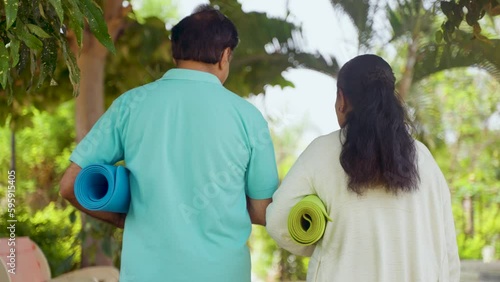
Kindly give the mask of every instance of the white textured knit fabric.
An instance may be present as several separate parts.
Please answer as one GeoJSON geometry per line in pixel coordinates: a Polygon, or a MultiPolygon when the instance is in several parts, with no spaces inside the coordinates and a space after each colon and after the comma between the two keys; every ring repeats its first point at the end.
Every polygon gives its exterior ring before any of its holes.
{"type": "Polygon", "coordinates": [[[388,193],[382,188],[369,189],[361,197],[347,190],[347,177],[339,161],[341,149],[340,130],[318,138],[309,145],[296,162],[273,197],[273,203],[267,208],[267,230],[280,246],[298,255],[312,256],[309,265],[307,281],[358,282],[454,282],[459,281],[460,267],[448,186],[439,168],[428,149],[416,140],[419,173],[421,182],[417,192],[409,193],[401,193],[397,196],[388,193]],[[291,240],[287,227],[287,218],[292,207],[305,196],[311,194],[316,194],[322,199],[330,216],[334,220],[327,223],[325,235],[316,245],[307,247],[300,246],[291,240]]]}

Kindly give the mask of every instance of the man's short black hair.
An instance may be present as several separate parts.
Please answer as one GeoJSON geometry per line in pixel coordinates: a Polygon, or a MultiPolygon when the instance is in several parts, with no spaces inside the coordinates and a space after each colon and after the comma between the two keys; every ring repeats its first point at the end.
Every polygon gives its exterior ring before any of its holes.
{"type": "Polygon", "coordinates": [[[199,5],[191,15],[186,17],[173,27],[171,37],[173,58],[177,60],[190,60],[212,64],[218,63],[221,59],[224,50],[229,47],[232,51],[236,47],[239,41],[236,27],[229,19],[220,12],[209,5],[199,5]]]}

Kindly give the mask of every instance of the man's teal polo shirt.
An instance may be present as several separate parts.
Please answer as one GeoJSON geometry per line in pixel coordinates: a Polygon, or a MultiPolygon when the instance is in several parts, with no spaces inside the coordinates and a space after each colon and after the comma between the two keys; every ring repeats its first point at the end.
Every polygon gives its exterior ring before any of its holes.
{"type": "Polygon", "coordinates": [[[184,69],[171,69],[159,80],[129,91],[118,98],[77,147],[71,156],[71,161],[82,167],[97,163],[111,164],[124,159],[130,172],[131,204],[125,225],[121,263],[120,281],[155,282],[167,281],[182,282],[250,282],[250,264],[249,251],[246,244],[251,230],[251,222],[246,207],[246,196],[256,199],[270,198],[276,189],[278,182],[274,151],[266,121],[254,106],[223,87],[217,77],[209,73],[184,69]]]}

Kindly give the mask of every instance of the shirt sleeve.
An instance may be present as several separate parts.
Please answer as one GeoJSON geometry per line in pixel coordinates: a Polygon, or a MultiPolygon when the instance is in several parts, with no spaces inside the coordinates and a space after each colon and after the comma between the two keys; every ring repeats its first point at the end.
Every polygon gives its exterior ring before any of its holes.
{"type": "Polygon", "coordinates": [[[444,177],[441,172],[440,174],[442,189],[444,190],[443,197],[443,208],[445,235],[447,252],[446,256],[447,262],[444,264],[448,266],[448,272],[449,281],[460,281],[460,261],[456,239],[456,234],[453,215],[452,210],[451,201],[451,197],[449,189],[444,177]]]}
{"type": "Polygon", "coordinates": [[[246,192],[247,196],[253,199],[266,199],[271,198],[277,188],[279,181],[277,171],[274,148],[267,123],[262,116],[258,116],[253,122],[254,127],[249,137],[250,145],[250,159],[247,167],[246,176],[246,192]]]}
{"type": "Polygon", "coordinates": [[[70,156],[71,161],[83,168],[92,164],[114,164],[124,158],[124,153],[121,132],[121,109],[122,99],[118,98],[102,116],[95,124],[85,137],[81,141],[70,156]]]}
{"type": "Polygon", "coordinates": [[[311,144],[301,155],[288,173],[273,197],[273,201],[268,207],[266,213],[266,227],[269,234],[277,243],[281,247],[297,255],[306,256],[311,256],[315,248],[315,244],[310,246],[303,246],[296,243],[291,237],[288,230],[288,217],[291,210],[295,205],[307,195],[316,194],[312,181],[307,169],[308,157],[311,146],[311,144]]]}
{"type": "Polygon", "coordinates": [[[443,230],[446,250],[442,260],[442,270],[440,274],[443,281],[458,282],[460,279],[460,275],[461,269],[457,243],[456,238],[456,234],[451,202],[451,194],[445,178],[441,170],[426,146],[419,142],[417,144],[431,161],[430,166],[432,171],[434,171],[440,191],[442,206],[442,210],[443,230]]]}

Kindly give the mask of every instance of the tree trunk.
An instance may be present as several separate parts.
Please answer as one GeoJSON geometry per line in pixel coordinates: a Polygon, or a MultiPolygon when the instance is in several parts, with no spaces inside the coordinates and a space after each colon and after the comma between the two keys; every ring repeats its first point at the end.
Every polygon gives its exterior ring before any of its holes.
{"type": "Polygon", "coordinates": [[[418,54],[418,50],[420,43],[422,28],[422,22],[427,20],[426,13],[423,14],[419,11],[423,10],[423,4],[420,2],[418,10],[414,16],[416,16],[416,21],[412,31],[411,41],[408,47],[408,52],[404,71],[400,82],[398,86],[398,90],[399,94],[403,101],[406,99],[411,89],[413,82],[415,63],[416,65],[418,54]]]}
{"type": "MultiPolygon", "coordinates": [[[[87,26],[84,33],[82,49],[78,50],[76,39],[70,33],[69,38],[72,50],[77,58],[77,62],[81,72],[81,76],[79,90],[79,95],[76,99],[76,105],[75,109],[76,115],[75,119],[76,123],[76,136],[77,142],[81,141],[104,112],[104,86],[106,58],[108,54],[108,50],[93,36],[87,26]]],[[[93,265],[113,265],[112,258],[106,255],[101,248],[101,240],[93,238],[92,234],[86,234],[85,241],[82,245],[81,267],[93,265]]],[[[122,5],[122,0],[107,0],[103,6],[104,14],[110,36],[115,41],[124,26],[124,18],[130,7],[124,9],[122,5]]],[[[94,221],[94,224],[102,224],[82,213],[82,232],[87,232],[84,227],[86,223],[94,221]]]]}
{"type": "Polygon", "coordinates": [[[464,220],[465,224],[464,228],[464,232],[467,236],[472,237],[474,234],[474,214],[473,201],[473,197],[471,196],[465,196],[463,200],[462,199],[462,204],[464,215],[464,220]]]}
{"type": "Polygon", "coordinates": [[[13,129],[11,129],[11,157],[10,166],[10,170],[15,171],[16,169],[16,147],[15,134],[15,130],[13,129]]]}
{"type": "Polygon", "coordinates": [[[76,100],[76,104],[75,108],[76,114],[76,134],[77,142],[80,142],[104,112],[104,71],[106,55],[106,51],[96,52],[98,50],[91,50],[95,52],[83,52],[77,60],[81,73],[80,87],[79,89],[80,93],[76,100]]]}
{"type": "Polygon", "coordinates": [[[418,35],[413,37],[411,42],[408,48],[408,54],[404,71],[398,88],[398,92],[403,101],[406,99],[411,88],[413,81],[414,69],[416,62],[418,54],[418,50],[419,42],[418,35]]]}

